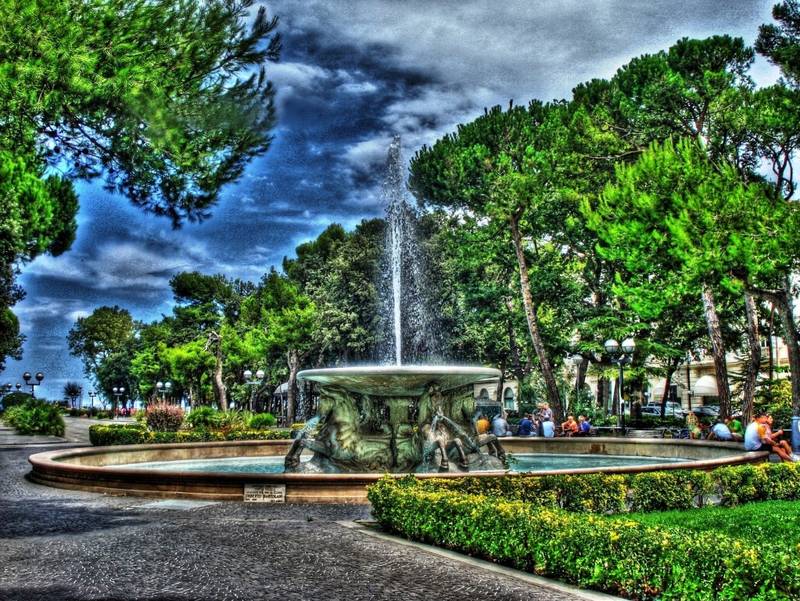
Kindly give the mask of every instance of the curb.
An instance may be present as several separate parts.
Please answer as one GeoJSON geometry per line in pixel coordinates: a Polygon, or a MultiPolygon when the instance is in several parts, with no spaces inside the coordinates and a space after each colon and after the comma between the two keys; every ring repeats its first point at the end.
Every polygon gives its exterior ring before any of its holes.
{"type": "Polygon", "coordinates": [[[520,580],[524,582],[576,597],[588,601],[628,601],[618,597],[604,593],[587,590],[511,568],[499,565],[486,560],[478,559],[459,553],[438,547],[409,540],[379,531],[374,528],[377,522],[361,521],[338,521],[337,524],[368,536],[397,544],[414,548],[424,552],[443,557],[478,568],[520,580]]]}

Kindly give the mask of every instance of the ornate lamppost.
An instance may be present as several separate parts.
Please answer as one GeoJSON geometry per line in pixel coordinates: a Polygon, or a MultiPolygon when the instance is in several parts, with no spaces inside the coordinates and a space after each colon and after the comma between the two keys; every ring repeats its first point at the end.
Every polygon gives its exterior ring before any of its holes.
{"type": "MultiPolygon", "coordinates": [[[[35,387],[40,385],[44,377],[43,372],[37,372],[34,377],[30,372],[26,371],[23,375],[23,380],[25,381],[25,385],[31,387],[31,396],[35,399],[35,387]],[[35,377],[36,383],[31,381],[35,377]]],[[[20,386],[18,383],[17,387],[19,390],[20,386]]]]}
{"type": "Polygon", "coordinates": [[[91,400],[91,410],[90,410],[93,414],[93,408],[94,400],[97,395],[97,394],[94,390],[90,390],[88,394],[90,396],[91,400]]]}
{"type": "Polygon", "coordinates": [[[624,365],[630,364],[635,350],[635,340],[631,337],[624,339],[621,345],[614,339],[609,339],[604,343],[604,347],[611,360],[612,364],[618,365],[619,371],[618,392],[620,404],[620,423],[623,435],[625,434],[625,403],[623,395],[623,369],[624,365]]]}
{"type": "Polygon", "coordinates": [[[245,384],[251,388],[249,403],[249,407],[250,411],[254,411],[254,399],[256,388],[260,386],[265,376],[265,372],[261,369],[258,369],[255,374],[256,378],[255,380],[252,379],[253,373],[250,369],[244,371],[243,375],[245,380],[245,384]]]}
{"type": "Polygon", "coordinates": [[[125,388],[121,386],[117,387],[116,386],[112,388],[113,395],[114,393],[115,399],[114,406],[112,412],[112,420],[115,417],[120,400],[120,398],[125,392],[125,388]]]}
{"type": "Polygon", "coordinates": [[[171,392],[172,388],[172,383],[169,381],[165,382],[158,381],[156,384],[157,393],[161,395],[162,401],[166,401],[166,396],[171,392]]]}

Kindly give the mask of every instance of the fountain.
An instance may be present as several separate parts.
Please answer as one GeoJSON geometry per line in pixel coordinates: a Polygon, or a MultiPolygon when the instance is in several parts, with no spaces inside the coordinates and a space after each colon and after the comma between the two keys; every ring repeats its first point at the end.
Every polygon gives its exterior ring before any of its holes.
{"type": "Polygon", "coordinates": [[[498,470],[504,469],[505,452],[494,435],[477,433],[473,422],[476,410],[472,386],[475,382],[500,377],[497,369],[456,366],[403,366],[403,306],[411,306],[418,330],[428,337],[424,327],[430,321],[421,316],[429,314],[420,298],[409,299],[404,292],[404,273],[409,273],[418,294],[421,283],[421,269],[414,264],[418,257],[413,232],[413,210],[406,199],[399,137],[395,137],[389,148],[384,192],[388,225],[387,255],[391,285],[391,337],[393,344],[392,365],[305,370],[298,373],[298,380],[315,381],[319,390],[319,421],[315,430],[306,429],[297,436],[285,458],[285,472],[321,473],[408,472],[498,470]],[[299,460],[304,449],[314,453],[310,461],[299,460]]]}
{"type": "Polygon", "coordinates": [[[417,473],[421,477],[457,478],[466,473],[485,478],[504,468],[505,448],[515,454],[510,471],[538,474],[647,471],[669,469],[711,469],[718,466],[766,460],[767,452],[741,452],[740,445],[713,441],[606,438],[505,438],[503,447],[492,435],[478,435],[473,424],[475,406],[472,384],[501,375],[495,368],[403,364],[422,356],[438,360],[434,313],[425,306],[425,268],[415,260],[422,254],[414,246],[414,211],[406,200],[398,139],[390,147],[385,191],[388,218],[386,272],[393,285],[387,287],[384,305],[387,320],[386,347],[382,353],[386,365],[305,370],[297,378],[314,383],[319,391],[319,412],[293,440],[252,440],[60,449],[32,455],[30,479],[41,484],[114,494],[262,502],[366,502],[366,488],[387,473],[417,473]]]}

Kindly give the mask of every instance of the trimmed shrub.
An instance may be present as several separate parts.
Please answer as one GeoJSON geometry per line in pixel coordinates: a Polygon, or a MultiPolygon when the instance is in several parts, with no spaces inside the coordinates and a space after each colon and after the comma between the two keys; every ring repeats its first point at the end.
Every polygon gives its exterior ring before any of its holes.
{"type": "Polygon", "coordinates": [[[101,446],[136,444],[199,442],[208,442],[228,440],[290,440],[290,431],[285,429],[259,430],[239,430],[226,432],[201,429],[172,432],[157,432],[149,431],[143,424],[99,424],[91,426],[89,432],[92,445],[101,446]]]}
{"type": "Polygon", "coordinates": [[[273,414],[269,413],[258,413],[251,416],[250,417],[247,425],[250,430],[261,430],[270,428],[275,426],[277,420],[273,414]]]}
{"type": "Polygon", "coordinates": [[[41,434],[42,435],[63,436],[65,429],[65,425],[60,407],[42,400],[30,399],[23,404],[12,406],[4,412],[4,420],[20,434],[27,435],[41,434]]]}
{"type": "Polygon", "coordinates": [[[428,491],[412,478],[400,480],[385,478],[369,488],[368,496],[373,508],[373,514],[383,527],[409,538],[442,546],[549,577],[556,577],[585,587],[608,592],[633,599],[745,599],[765,601],[769,599],[797,599],[800,595],[800,560],[793,554],[762,546],[755,548],[737,539],[720,534],[706,537],[678,528],[647,526],[631,520],[609,520],[601,517],[533,506],[520,501],[500,501],[496,498],[445,491],[428,491]]]}
{"type": "Polygon", "coordinates": [[[183,422],[184,412],[182,408],[162,401],[148,405],[146,409],[146,422],[148,427],[152,430],[159,432],[174,432],[178,430],[183,422]]]}
{"type": "Polygon", "coordinates": [[[655,511],[671,509],[687,509],[703,504],[703,497],[712,491],[712,481],[709,473],[697,471],[679,470],[677,471],[666,471],[646,472],[634,475],[630,478],[631,506],[632,511],[655,511]]]}
{"type": "Polygon", "coordinates": [[[34,399],[30,394],[18,391],[17,391],[6,394],[2,398],[2,402],[4,410],[7,410],[12,407],[26,404],[34,399]]]}
{"type": "Polygon", "coordinates": [[[95,446],[126,445],[143,443],[148,433],[146,428],[143,424],[133,423],[128,423],[124,424],[98,424],[90,426],[89,431],[90,443],[95,446]]]}

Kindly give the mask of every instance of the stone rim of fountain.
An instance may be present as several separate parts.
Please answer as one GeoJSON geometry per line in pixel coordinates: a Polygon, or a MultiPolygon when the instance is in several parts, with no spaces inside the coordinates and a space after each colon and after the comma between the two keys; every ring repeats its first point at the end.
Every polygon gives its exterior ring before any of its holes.
{"type": "Polygon", "coordinates": [[[312,381],[322,386],[337,386],[352,392],[377,396],[419,396],[424,393],[427,387],[436,384],[442,392],[470,385],[483,381],[500,378],[501,374],[500,370],[494,368],[471,366],[432,365],[383,365],[379,366],[362,366],[314,369],[300,371],[297,376],[298,380],[312,381]]]}

